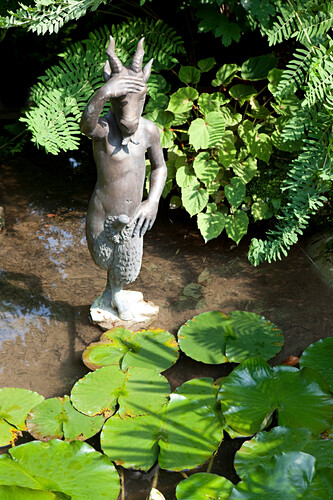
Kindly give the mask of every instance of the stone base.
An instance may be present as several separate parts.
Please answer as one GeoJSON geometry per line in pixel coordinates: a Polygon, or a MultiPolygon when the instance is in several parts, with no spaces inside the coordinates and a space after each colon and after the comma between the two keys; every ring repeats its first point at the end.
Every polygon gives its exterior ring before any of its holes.
{"type": "Polygon", "coordinates": [[[125,291],[122,293],[126,294],[133,305],[131,310],[133,311],[134,318],[128,321],[122,319],[118,317],[118,312],[111,307],[111,293],[104,293],[97,298],[93,303],[90,309],[90,314],[92,322],[100,327],[104,330],[108,330],[114,327],[120,326],[133,331],[147,328],[156,317],[159,311],[159,307],[152,302],[144,301],[142,292],[132,291],[125,291]]]}

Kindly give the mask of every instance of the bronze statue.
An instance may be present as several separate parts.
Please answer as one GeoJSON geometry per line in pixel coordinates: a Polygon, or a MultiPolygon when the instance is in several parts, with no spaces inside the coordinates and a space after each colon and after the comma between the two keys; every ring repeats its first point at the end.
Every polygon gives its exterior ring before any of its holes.
{"type": "Polygon", "coordinates": [[[167,171],[161,146],[158,127],[152,122],[141,117],[147,92],[146,83],[150,75],[153,59],[142,68],[143,54],[143,38],[138,44],[136,52],[129,67],[124,67],[115,52],[115,41],[110,35],[110,42],[106,51],[108,58],[104,67],[104,79],[106,83],[94,94],[84,111],[80,125],[82,132],[93,139],[93,152],[97,170],[97,182],[88,207],[86,227],[88,246],[94,262],[108,273],[107,286],[103,295],[111,301],[111,307],[117,310],[119,318],[126,321],[134,319],[133,308],[128,294],[123,289],[123,285],[133,282],[137,277],[141,268],[143,237],[147,230],[151,229],[156,217],[160,197],[165,183],[167,171]],[[146,151],[151,164],[150,190],[146,200],[142,201],[145,178],[145,155],[146,151]],[[102,118],[100,113],[109,99],[112,109],[102,118]]]}

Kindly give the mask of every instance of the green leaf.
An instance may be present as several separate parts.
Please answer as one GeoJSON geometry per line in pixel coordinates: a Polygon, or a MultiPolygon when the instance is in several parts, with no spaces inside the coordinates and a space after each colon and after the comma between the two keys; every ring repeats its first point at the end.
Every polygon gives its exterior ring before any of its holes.
{"type": "Polygon", "coordinates": [[[220,168],[217,162],[210,158],[210,154],[207,152],[200,152],[196,157],[193,164],[193,167],[196,175],[206,186],[215,179],[218,173],[220,168]]]}
{"type": "Polygon", "coordinates": [[[177,500],[200,500],[204,499],[217,500],[226,500],[230,498],[230,495],[233,485],[229,480],[216,474],[206,473],[195,473],[188,478],[178,483],[176,490],[176,496],[177,500]]]}
{"type": "Polygon", "coordinates": [[[77,441],[71,442],[52,440],[46,443],[35,441],[24,444],[9,450],[9,455],[0,455],[0,485],[12,485],[29,488],[35,490],[42,490],[65,493],[73,500],[104,498],[117,499],[120,489],[118,474],[113,465],[107,458],[87,444],[77,441]]]}
{"type": "Polygon", "coordinates": [[[247,160],[233,162],[231,165],[232,168],[234,173],[244,181],[244,183],[248,183],[255,175],[257,171],[257,159],[252,156],[248,156],[247,160]]]}
{"type": "Polygon", "coordinates": [[[173,146],[173,141],[175,137],[174,132],[170,128],[172,122],[174,118],[173,114],[167,111],[159,111],[157,115],[153,120],[158,127],[159,128],[161,144],[163,148],[169,148],[173,146]]]}
{"type": "Polygon", "coordinates": [[[231,82],[233,78],[240,69],[239,65],[233,64],[225,64],[217,71],[215,80],[212,81],[212,85],[215,86],[221,86],[225,87],[231,82]]]}
{"type": "Polygon", "coordinates": [[[160,110],[164,110],[167,106],[169,101],[168,96],[164,93],[157,93],[154,99],[150,98],[148,102],[145,106],[145,114],[150,113],[157,109],[160,110]]]}
{"type": "Polygon", "coordinates": [[[271,210],[269,208],[268,204],[262,200],[259,200],[252,204],[251,209],[251,213],[255,221],[266,219],[269,219],[273,214],[271,210]]]}
{"type": "Polygon", "coordinates": [[[211,364],[217,364],[225,362],[241,362],[252,356],[259,355],[268,360],[281,350],[283,343],[283,336],[280,330],[272,323],[257,314],[244,311],[233,311],[227,316],[218,311],[214,311],[201,314],[186,322],[180,329],[178,333],[179,345],[186,355],[196,360],[211,364]]]}
{"type": "Polygon", "coordinates": [[[214,58],[212,57],[207,57],[209,58],[202,59],[198,61],[198,66],[201,72],[207,72],[209,71],[215,66],[216,62],[214,58]]]}
{"type": "Polygon", "coordinates": [[[62,398],[52,398],[44,400],[29,413],[27,420],[27,430],[37,439],[43,441],[48,441],[51,439],[61,439],[63,436],[67,441],[79,440],[83,441],[91,437],[101,430],[104,421],[104,417],[100,416],[91,417],[78,412],[71,404],[67,395],[62,398]]]}
{"type": "Polygon", "coordinates": [[[201,148],[205,149],[206,148],[211,147],[217,144],[221,138],[225,130],[225,126],[226,122],[223,116],[220,112],[212,111],[205,116],[205,119],[199,118],[192,121],[189,130],[189,140],[196,150],[201,148]]]}
{"type": "Polygon", "coordinates": [[[198,91],[190,87],[185,87],[178,89],[175,93],[171,95],[169,104],[167,110],[175,113],[183,113],[188,111],[192,109],[193,105],[193,101],[197,99],[199,95],[198,91]]]}
{"type": "Polygon", "coordinates": [[[153,466],[157,459],[159,451],[158,442],[160,434],[160,429],[162,425],[162,420],[160,414],[147,415],[143,415],[135,417],[127,417],[123,419],[117,414],[107,420],[103,428],[101,435],[101,444],[103,452],[114,462],[127,468],[133,468],[147,471],[153,466]]]}
{"type": "Polygon", "coordinates": [[[179,187],[183,188],[187,188],[195,186],[197,186],[198,182],[197,178],[194,174],[192,166],[186,165],[179,167],[177,171],[176,172],[176,181],[179,187]]]}
{"type": "Polygon", "coordinates": [[[265,79],[270,71],[277,66],[278,60],[274,55],[264,55],[250,58],[242,64],[241,71],[241,75],[242,79],[252,81],[265,79]]]}
{"type": "Polygon", "coordinates": [[[234,464],[237,473],[242,480],[248,475],[253,473],[265,463],[270,463],[273,457],[289,451],[304,451],[306,444],[310,441],[311,433],[308,429],[291,429],[282,426],[278,426],[267,432],[260,432],[250,440],[244,442],[242,446],[237,452],[235,457],[234,464]]]}
{"type": "Polygon", "coordinates": [[[232,97],[237,100],[238,100],[241,106],[245,103],[243,102],[249,101],[252,97],[256,96],[258,92],[257,91],[252,85],[238,84],[230,88],[229,92],[232,97]]]}
{"type": "Polygon", "coordinates": [[[132,332],[121,327],[116,327],[104,333],[98,342],[92,344],[87,347],[82,356],[83,361],[92,371],[103,366],[114,365],[118,366],[124,371],[129,367],[139,367],[152,369],[160,373],[175,363],[178,358],[178,346],[173,335],[166,331],[161,329],[151,330],[142,330],[138,332],[132,332]]]}
{"type": "Polygon", "coordinates": [[[272,146],[270,137],[266,134],[262,133],[258,133],[257,128],[253,126],[253,123],[248,120],[244,120],[243,124],[239,125],[238,131],[241,138],[244,141],[248,148],[250,153],[254,156],[268,163],[270,157],[272,152],[272,146]]]}
{"type": "Polygon", "coordinates": [[[226,130],[222,138],[219,146],[218,155],[219,160],[226,169],[228,169],[235,158],[237,153],[234,143],[235,138],[233,132],[229,130],[226,130]]]}
{"type": "Polygon", "coordinates": [[[271,462],[262,464],[256,471],[249,475],[233,489],[230,499],[234,500],[238,499],[257,500],[268,500],[273,498],[274,500],[293,499],[298,499],[303,498],[303,494],[306,490],[311,482],[314,475],[315,458],[303,452],[296,452],[290,451],[272,458],[271,462]]]}
{"type": "Polygon", "coordinates": [[[332,468],[325,468],[327,469],[322,469],[316,472],[314,477],[311,483],[302,497],[302,500],[318,500],[329,499],[333,498],[333,479],[332,468]]]}
{"type": "Polygon", "coordinates": [[[299,371],[295,368],[284,366],[275,367],[273,371],[266,362],[259,358],[252,358],[239,365],[223,382],[221,389],[221,401],[222,409],[227,424],[236,431],[245,435],[252,435],[266,426],[273,411],[278,409],[278,424],[292,428],[303,427],[308,429],[315,434],[319,434],[330,428],[332,419],[333,399],[323,379],[313,370],[306,368],[299,371]]]}
{"type": "Polygon", "coordinates": [[[245,197],[246,193],[246,189],[245,184],[241,178],[237,177],[234,177],[230,179],[230,184],[226,185],[225,188],[225,194],[230,204],[235,208],[237,208],[243,201],[245,197]]]}
{"type": "Polygon", "coordinates": [[[270,83],[268,84],[268,88],[271,93],[274,94],[277,88],[282,76],[283,72],[284,71],[276,68],[274,68],[270,70],[268,74],[268,79],[270,83]]]}
{"type": "Polygon", "coordinates": [[[332,364],[333,356],[333,337],[329,337],[325,339],[322,339],[306,348],[302,355],[300,359],[300,367],[309,367],[317,370],[326,381],[329,385],[333,392],[333,362],[332,364]]]}
{"type": "Polygon", "coordinates": [[[179,78],[183,83],[190,84],[195,84],[199,82],[201,76],[201,72],[196,68],[192,66],[181,66],[179,73],[179,78]]]}
{"type": "Polygon", "coordinates": [[[232,214],[226,216],[225,221],[225,227],[228,237],[232,239],[237,244],[247,232],[249,221],[247,214],[241,210],[237,210],[232,214]]]}
{"type": "Polygon", "coordinates": [[[76,409],[81,412],[91,416],[98,414],[103,414],[107,416],[114,414],[117,403],[119,404],[119,414],[123,419],[126,415],[133,416],[143,414],[159,410],[165,402],[170,389],[168,382],[163,376],[151,370],[134,367],[128,369],[124,374],[120,369],[115,366],[106,366],[88,374],[77,382],[74,386],[71,393],[71,400],[76,409]]]}
{"type": "Polygon", "coordinates": [[[149,470],[155,462],[159,451],[158,461],[161,467],[170,470],[182,470],[186,468],[193,468],[201,464],[215,452],[222,440],[223,432],[219,419],[214,411],[216,396],[216,389],[213,385],[213,379],[194,379],[177,388],[175,392],[170,395],[170,400],[161,412],[134,418],[128,417],[122,419],[115,415],[108,420],[103,429],[101,438],[103,451],[113,460],[121,466],[138,468],[144,470],[149,470]],[[195,434],[193,428],[197,429],[195,434]]]}
{"type": "Polygon", "coordinates": [[[18,388],[9,388],[5,387],[0,389],[0,446],[5,446],[14,442],[21,433],[20,431],[26,430],[26,425],[25,420],[30,410],[42,401],[43,401],[44,397],[35,392],[29,390],[18,388]]]}
{"type": "Polygon", "coordinates": [[[199,183],[197,184],[182,188],[182,203],[184,207],[188,212],[192,216],[197,214],[203,210],[206,206],[208,202],[209,198],[208,192],[205,188],[201,187],[199,183]]]}
{"type": "Polygon", "coordinates": [[[201,112],[205,115],[212,111],[219,111],[221,107],[229,102],[231,100],[226,98],[224,94],[219,92],[213,93],[203,93],[199,95],[198,101],[198,105],[201,112]]]}
{"type": "Polygon", "coordinates": [[[201,234],[206,242],[210,240],[219,236],[224,228],[225,220],[224,216],[217,208],[215,204],[208,204],[207,207],[206,213],[201,212],[197,216],[197,223],[201,234]]]}
{"type": "Polygon", "coordinates": [[[24,488],[16,486],[0,486],[0,498],[4,500],[59,500],[60,496],[50,492],[38,490],[33,490],[28,488],[24,488]]]}

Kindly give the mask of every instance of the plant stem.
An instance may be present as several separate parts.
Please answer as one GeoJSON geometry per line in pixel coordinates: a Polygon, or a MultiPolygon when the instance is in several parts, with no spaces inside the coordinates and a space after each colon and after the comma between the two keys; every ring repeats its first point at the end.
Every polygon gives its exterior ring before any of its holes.
{"type": "Polygon", "coordinates": [[[212,468],[215,456],[216,455],[212,455],[212,456],[209,462],[207,467],[207,471],[205,472],[210,473],[212,468]]]}

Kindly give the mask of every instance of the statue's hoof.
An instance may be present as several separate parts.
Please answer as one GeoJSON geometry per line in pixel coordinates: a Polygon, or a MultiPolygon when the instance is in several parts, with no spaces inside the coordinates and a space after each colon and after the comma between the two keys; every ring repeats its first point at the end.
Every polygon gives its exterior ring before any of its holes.
{"type": "Polygon", "coordinates": [[[135,318],[131,312],[131,311],[126,310],[121,312],[121,311],[118,310],[119,316],[119,318],[125,321],[129,321],[133,319],[135,318]]]}

